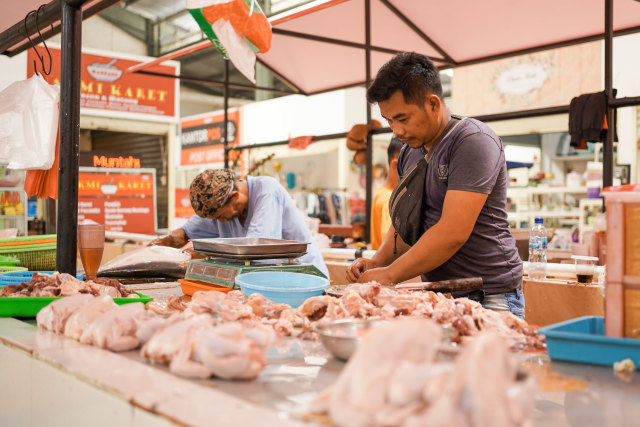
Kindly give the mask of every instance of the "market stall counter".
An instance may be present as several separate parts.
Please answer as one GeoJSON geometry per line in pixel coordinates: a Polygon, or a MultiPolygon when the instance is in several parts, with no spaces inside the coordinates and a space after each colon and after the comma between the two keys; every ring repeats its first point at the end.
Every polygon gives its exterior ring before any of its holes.
{"type": "MultiPolygon", "coordinates": [[[[345,363],[333,358],[320,342],[287,337],[268,349],[266,366],[254,380],[186,379],[172,374],[166,365],[146,363],[138,350],[116,353],[83,344],[52,332],[38,329],[33,319],[1,318],[0,326],[0,376],[3,386],[0,390],[0,405],[6,425],[94,425],[168,426],[173,425],[259,425],[264,426],[329,425],[328,417],[311,414],[310,403],[324,390],[334,383],[345,367],[345,363]]],[[[633,425],[640,416],[640,377],[631,372],[617,376],[611,368],[581,364],[551,362],[544,351],[529,353],[511,353],[519,365],[535,379],[533,426],[593,425],[633,425]]],[[[159,300],[181,295],[178,284],[163,283],[158,289],[144,289],[145,293],[159,300]]]]}

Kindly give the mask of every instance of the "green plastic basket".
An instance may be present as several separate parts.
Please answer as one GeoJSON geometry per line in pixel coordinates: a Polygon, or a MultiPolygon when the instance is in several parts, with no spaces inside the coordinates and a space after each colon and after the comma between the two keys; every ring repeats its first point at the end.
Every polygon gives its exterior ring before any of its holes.
{"type": "MultiPolygon", "coordinates": [[[[46,306],[61,297],[0,297],[0,317],[36,317],[39,311],[46,306]]],[[[138,302],[145,304],[153,299],[152,297],[136,292],[139,298],[113,298],[114,302],[119,305],[138,302]]]]}
{"type": "Polygon", "coordinates": [[[25,267],[11,266],[1,266],[0,264],[0,275],[11,272],[22,272],[27,271],[29,270],[25,267]]]}
{"type": "Polygon", "coordinates": [[[3,256],[0,256],[0,267],[5,266],[16,266],[19,264],[20,260],[16,258],[3,256]]]}
{"type": "Polygon", "coordinates": [[[0,246],[0,255],[12,257],[19,259],[19,266],[27,268],[27,270],[55,270],[56,266],[56,242],[51,243],[31,244],[12,246],[0,246]]]}

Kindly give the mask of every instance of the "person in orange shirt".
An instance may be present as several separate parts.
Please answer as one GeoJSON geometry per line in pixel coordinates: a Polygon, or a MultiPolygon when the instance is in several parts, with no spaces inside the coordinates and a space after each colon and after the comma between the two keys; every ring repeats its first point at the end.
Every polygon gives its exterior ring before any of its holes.
{"type": "Polygon", "coordinates": [[[385,184],[377,190],[373,200],[371,214],[371,250],[377,250],[381,244],[391,224],[389,205],[389,200],[394,188],[398,183],[397,160],[403,144],[397,136],[393,136],[390,142],[387,150],[389,167],[385,184]]]}

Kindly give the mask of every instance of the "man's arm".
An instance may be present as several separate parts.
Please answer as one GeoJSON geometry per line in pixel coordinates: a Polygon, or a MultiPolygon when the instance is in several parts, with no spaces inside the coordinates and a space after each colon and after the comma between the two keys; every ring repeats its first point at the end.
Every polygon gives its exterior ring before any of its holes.
{"type": "MultiPolygon", "coordinates": [[[[387,267],[370,269],[359,276],[358,282],[377,281],[384,285],[395,284],[430,271],[441,265],[454,255],[464,244],[471,234],[477,219],[488,196],[487,194],[456,190],[449,190],[446,194],[443,206],[443,212],[440,220],[422,235],[417,243],[387,267]]],[[[393,237],[388,234],[382,244],[393,249],[393,237]]],[[[388,260],[388,248],[380,256],[381,261],[388,260]]],[[[377,252],[374,258],[379,257],[377,252]]]]}
{"type": "Polygon", "coordinates": [[[155,246],[153,245],[162,246],[167,246],[175,248],[180,248],[186,244],[189,240],[185,232],[181,227],[177,229],[173,230],[170,234],[156,238],[156,239],[149,242],[148,246],[155,246]]]}

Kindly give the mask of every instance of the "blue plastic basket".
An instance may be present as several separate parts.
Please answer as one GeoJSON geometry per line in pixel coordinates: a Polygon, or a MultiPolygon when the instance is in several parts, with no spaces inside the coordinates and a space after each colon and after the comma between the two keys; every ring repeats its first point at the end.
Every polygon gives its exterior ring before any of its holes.
{"type": "Polygon", "coordinates": [[[261,294],[273,302],[288,304],[295,309],[307,299],[314,296],[322,295],[325,289],[329,287],[330,283],[328,279],[321,277],[302,273],[271,271],[265,271],[263,272],[253,272],[240,274],[235,277],[235,283],[240,287],[244,294],[248,296],[256,292],[261,294]]]}
{"type": "Polygon", "coordinates": [[[604,335],[604,318],[595,316],[584,316],[578,318],[546,326],[539,329],[539,333],[545,335],[548,349],[548,353],[551,359],[558,360],[612,366],[616,362],[629,358],[634,362],[636,366],[640,368],[640,340],[636,339],[608,337],[604,335]]]}
{"type": "MultiPolygon", "coordinates": [[[[0,275],[0,286],[12,285],[19,284],[25,282],[29,282],[32,278],[34,272],[49,274],[53,274],[53,271],[23,271],[21,272],[8,272],[0,275]]],[[[79,273],[75,275],[79,280],[83,280],[83,275],[79,273]]]]}

